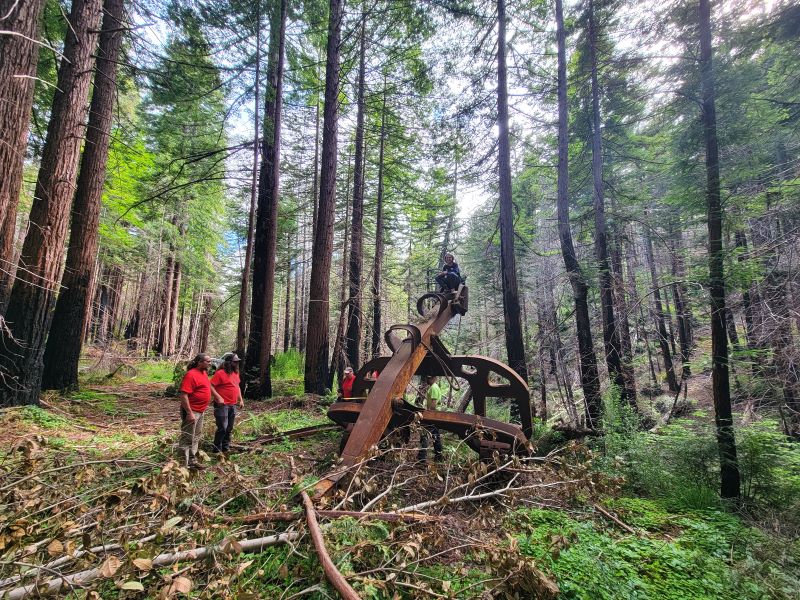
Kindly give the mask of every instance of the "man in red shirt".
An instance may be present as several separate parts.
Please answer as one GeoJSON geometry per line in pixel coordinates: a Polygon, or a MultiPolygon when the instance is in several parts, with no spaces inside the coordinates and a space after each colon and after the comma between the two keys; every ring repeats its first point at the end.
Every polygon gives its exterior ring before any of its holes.
{"type": "Polygon", "coordinates": [[[343,376],[341,386],[341,395],[342,399],[346,400],[350,400],[352,397],[352,389],[355,378],[354,372],[351,367],[347,367],[344,369],[343,376]]]}
{"type": "Polygon", "coordinates": [[[197,454],[202,433],[203,415],[209,404],[213,393],[216,399],[219,395],[212,390],[207,374],[207,370],[211,360],[210,356],[204,352],[196,356],[187,366],[187,371],[180,386],[181,414],[181,432],[179,447],[184,453],[186,467],[198,469],[202,468],[197,461],[197,454]]]}
{"type": "Polygon", "coordinates": [[[244,407],[243,398],[241,393],[239,369],[241,360],[235,353],[229,353],[223,356],[223,364],[213,375],[210,382],[213,389],[220,400],[215,399],[214,414],[217,428],[214,440],[214,452],[228,452],[236,413],[236,406],[244,407]]]}

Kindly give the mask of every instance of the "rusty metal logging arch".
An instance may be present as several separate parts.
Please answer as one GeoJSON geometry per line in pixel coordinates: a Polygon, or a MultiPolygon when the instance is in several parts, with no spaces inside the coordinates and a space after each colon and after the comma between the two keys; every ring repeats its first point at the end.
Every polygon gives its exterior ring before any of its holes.
{"type": "Polygon", "coordinates": [[[532,431],[532,412],[528,387],[517,373],[501,362],[482,356],[451,355],[438,336],[454,315],[467,313],[468,289],[462,284],[456,292],[424,294],[417,302],[418,311],[427,319],[423,323],[391,326],[384,337],[393,355],[374,358],[359,369],[352,389],[353,400],[334,403],[328,411],[329,418],[345,429],[340,465],[317,483],[316,498],[325,495],[362,460],[384,435],[396,428],[409,425],[416,420],[456,434],[484,458],[496,451],[506,453],[527,452],[532,431]],[[464,379],[470,387],[474,414],[423,409],[405,401],[404,396],[411,380],[415,376],[433,375],[464,379]],[[507,398],[519,408],[520,424],[511,424],[486,418],[486,398],[507,398]],[[402,339],[395,335],[395,331],[405,331],[408,335],[402,339]],[[435,304],[426,310],[426,303],[429,299],[435,304]]]}

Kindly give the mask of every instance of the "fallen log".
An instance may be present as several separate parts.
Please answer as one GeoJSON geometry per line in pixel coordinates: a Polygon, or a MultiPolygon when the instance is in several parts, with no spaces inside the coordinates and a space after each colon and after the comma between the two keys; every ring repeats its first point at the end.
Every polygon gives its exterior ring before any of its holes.
{"type": "MultiPolygon", "coordinates": [[[[69,575],[52,578],[43,582],[21,586],[5,592],[0,592],[0,600],[21,600],[30,596],[35,597],[40,597],[58,594],[63,589],[85,586],[102,577],[101,566],[69,575]]],[[[168,566],[175,563],[201,560],[212,554],[217,549],[213,547],[202,547],[190,550],[161,554],[152,559],[152,567],[156,568],[168,566]]],[[[237,541],[237,551],[240,547],[242,553],[256,553],[267,547],[293,541],[299,538],[300,534],[291,532],[271,536],[237,541]]]]}

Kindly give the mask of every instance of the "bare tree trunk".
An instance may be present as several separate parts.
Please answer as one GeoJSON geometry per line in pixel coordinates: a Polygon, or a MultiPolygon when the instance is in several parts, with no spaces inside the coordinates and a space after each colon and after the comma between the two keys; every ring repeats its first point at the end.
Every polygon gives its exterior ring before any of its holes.
{"type": "Polygon", "coordinates": [[[723,498],[738,498],[740,494],[740,478],[732,416],[728,361],[728,348],[726,330],[724,263],[722,240],[722,212],[720,190],[719,160],[715,108],[715,87],[712,60],[712,42],[710,16],[710,0],[699,0],[700,60],[700,70],[702,89],[702,116],[705,138],[706,154],[708,226],[709,238],[709,261],[712,344],[712,383],[721,472],[721,494],[723,498]]]}
{"type": "Polygon", "coordinates": [[[14,247],[17,210],[23,175],[23,167],[33,100],[35,79],[39,50],[38,37],[40,18],[44,0],[0,0],[0,26],[5,32],[0,39],[0,127],[4,140],[0,147],[0,237],[0,316],[4,313],[5,305],[11,292],[16,266],[14,247]]]}
{"type": "Polygon", "coordinates": [[[291,233],[287,231],[286,238],[286,250],[287,254],[286,265],[286,278],[285,301],[285,311],[283,339],[283,351],[284,353],[288,352],[290,336],[290,313],[291,307],[290,303],[291,293],[291,284],[292,280],[291,275],[291,267],[292,263],[291,258],[291,233]]]}
{"type": "Polygon", "coordinates": [[[259,137],[260,130],[259,111],[260,81],[261,47],[261,23],[260,2],[256,2],[256,45],[255,68],[254,103],[254,116],[253,127],[254,131],[253,154],[251,181],[251,195],[248,220],[247,238],[244,263],[242,272],[238,319],[237,326],[236,351],[239,356],[244,356],[247,348],[248,334],[248,314],[249,286],[251,274],[254,236],[254,227],[258,190],[259,137]]]}
{"type": "MultiPolygon", "coordinates": [[[[349,229],[345,226],[342,250],[340,300],[340,314],[337,325],[334,347],[329,374],[328,387],[333,390],[333,383],[334,375],[338,375],[338,381],[342,381],[343,370],[347,365],[347,359],[345,349],[345,329],[347,317],[346,303],[349,290],[348,275],[349,259],[348,255],[349,243],[349,229]]],[[[349,198],[350,194],[351,162],[349,158],[346,182],[345,205],[345,225],[350,221],[350,205],[349,198]]]]}
{"type": "Polygon", "coordinates": [[[213,297],[210,293],[201,294],[201,302],[203,307],[203,311],[200,322],[200,330],[198,348],[198,352],[206,352],[207,350],[210,331],[212,308],[213,297]]]}
{"type": "Polygon", "coordinates": [[[304,386],[306,392],[323,394],[328,380],[329,326],[329,291],[331,259],[334,229],[338,117],[338,100],[340,85],[339,75],[340,67],[339,63],[341,28],[343,17],[343,0],[330,0],[326,68],[326,78],[319,203],[317,225],[312,253],[312,266],[309,294],[308,332],[304,386]]]}
{"type": "Polygon", "coordinates": [[[678,323],[679,344],[681,350],[682,372],[682,381],[686,381],[691,375],[689,360],[691,352],[691,313],[685,280],[686,276],[683,258],[682,232],[679,227],[673,226],[672,245],[672,275],[675,282],[672,287],[678,323]]]}
{"type": "MultiPolygon", "coordinates": [[[[299,304],[299,287],[298,283],[300,278],[300,267],[298,259],[302,257],[302,252],[295,258],[294,281],[294,298],[293,315],[290,346],[295,349],[298,349],[298,313],[302,310],[299,304]]],[[[299,228],[295,233],[295,242],[294,246],[297,247],[299,239],[299,228]]]]}
{"type": "Polygon", "coordinates": [[[378,178],[377,199],[377,212],[376,216],[374,270],[372,291],[373,303],[371,353],[373,358],[380,355],[381,334],[382,328],[381,295],[382,258],[384,251],[384,224],[383,220],[384,170],[386,128],[385,124],[386,116],[386,90],[384,86],[382,104],[380,137],[379,150],[378,178]]]}
{"type": "Polygon", "coordinates": [[[93,67],[96,42],[102,4],[101,0],[73,0],[53,105],[30,217],[30,226],[20,258],[20,266],[24,269],[14,282],[5,318],[8,329],[0,332],[0,394],[4,405],[37,404],[40,391],[45,343],[50,328],[56,292],[60,284],[65,244],[88,103],[88,95],[93,67]]]}
{"type": "Polygon", "coordinates": [[[673,393],[678,393],[679,389],[673,365],[670,347],[664,319],[664,315],[661,300],[661,294],[655,264],[651,237],[649,231],[645,230],[644,240],[646,258],[650,272],[654,304],[654,315],[656,323],[656,329],[664,364],[669,391],[673,393]]]}
{"type": "MultiPolygon", "coordinates": [[[[498,49],[497,53],[499,146],[498,151],[500,220],[501,265],[506,346],[509,366],[517,372],[524,381],[528,383],[528,376],[521,318],[514,241],[514,225],[511,174],[506,55],[506,25],[505,0],[497,0],[498,22],[498,49]]],[[[515,403],[511,403],[511,421],[519,421],[519,409],[515,403]]]]}
{"type": "Polygon", "coordinates": [[[177,318],[179,301],[181,278],[181,262],[176,259],[173,263],[172,288],[171,300],[169,307],[169,324],[167,334],[166,355],[171,356],[175,353],[177,340],[177,318]]]}
{"type": "Polygon", "coordinates": [[[579,350],[581,380],[586,406],[586,424],[590,427],[599,427],[602,410],[602,404],[596,358],[591,335],[591,327],[588,306],[588,288],[576,256],[569,223],[568,174],[568,129],[566,55],[562,0],[556,0],[557,39],[558,47],[558,106],[559,116],[558,139],[558,193],[557,206],[560,243],[565,264],[573,291],[577,334],[579,350]]]}
{"type": "Polygon", "coordinates": [[[168,355],[168,346],[170,319],[170,308],[172,303],[173,283],[174,268],[173,268],[175,248],[170,243],[170,252],[167,257],[164,278],[164,284],[160,318],[155,350],[159,355],[164,356],[168,355]]]}
{"type": "MultiPolygon", "coordinates": [[[[265,243],[263,247],[263,264],[256,267],[263,269],[263,295],[261,305],[255,305],[255,293],[252,314],[261,311],[261,323],[260,340],[252,342],[260,344],[260,350],[252,353],[258,358],[260,383],[259,394],[263,397],[272,397],[271,372],[272,338],[273,328],[272,324],[275,289],[275,277],[278,227],[278,210],[280,195],[280,165],[281,123],[287,5],[288,0],[281,0],[273,12],[271,23],[266,97],[265,102],[264,135],[258,204],[259,208],[258,222],[266,228],[262,234],[265,243]]],[[[258,257],[258,248],[256,243],[256,252],[258,257]]],[[[254,293],[255,289],[255,276],[254,272],[254,293]]]]}
{"type": "Polygon", "coordinates": [[[594,4],[593,0],[589,0],[589,50],[591,65],[592,129],[592,152],[593,202],[595,225],[595,249],[599,272],[599,282],[604,344],[609,378],[619,391],[621,400],[636,410],[636,392],[632,375],[624,377],[621,346],[614,307],[612,276],[608,258],[603,179],[602,138],[600,126],[599,88],[597,70],[597,35],[594,4]]]}
{"type": "Polygon", "coordinates": [[[81,162],[71,219],[70,238],[61,292],[58,297],[44,355],[43,389],[57,389],[78,388],[78,369],[84,330],[88,319],[91,299],[89,293],[97,261],[98,229],[116,90],[116,67],[123,34],[123,0],[105,0],[102,28],[100,36],[86,142],[81,162]]]}
{"type": "Polygon", "coordinates": [[[346,335],[346,346],[347,356],[351,366],[357,371],[360,363],[362,316],[361,278],[363,263],[363,232],[365,145],[364,140],[365,102],[365,71],[366,15],[362,4],[357,102],[357,114],[355,140],[355,158],[353,188],[353,197],[352,220],[350,241],[348,313],[346,335]]]}

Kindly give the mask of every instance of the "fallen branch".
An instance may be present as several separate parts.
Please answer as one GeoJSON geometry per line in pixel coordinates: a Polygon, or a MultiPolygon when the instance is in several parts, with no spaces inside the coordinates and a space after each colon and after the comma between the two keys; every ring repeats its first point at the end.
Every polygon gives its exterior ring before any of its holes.
{"type": "Polygon", "coordinates": [[[301,495],[305,508],[307,521],[312,540],[327,579],[339,593],[344,600],[360,600],[359,596],[336,567],[327,552],[321,530],[317,521],[314,506],[307,492],[301,489],[301,495]]]}
{"type": "Polygon", "coordinates": [[[82,468],[87,466],[96,464],[123,463],[135,463],[148,465],[151,467],[158,467],[161,466],[150,461],[139,459],[109,459],[107,460],[99,460],[89,461],[67,465],[46,470],[26,476],[0,488],[0,492],[19,486],[23,482],[48,474],[64,470],[82,468]]]}
{"type": "MultiPolygon", "coordinates": [[[[0,593],[0,600],[21,600],[29,596],[41,597],[57,594],[65,587],[80,587],[85,586],[102,577],[100,566],[70,575],[53,578],[43,582],[31,584],[15,588],[5,593],[0,593]]],[[[212,546],[171,553],[164,553],[157,556],[152,560],[152,568],[158,568],[181,562],[202,560],[218,549],[212,546]]],[[[253,553],[260,552],[263,548],[293,541],[299,538],[300,534],[292,532],[288,532],[277,535],[238,541],[236,547],[244,553],[253,553]]]]}
{"type": "Polygon", "coordinates": [[[634,535],[638,535],[637,531],[606,510],[600,505],[594,502],[593,506],[597,511],[620,527],[624,530],[634,535]]]}
{"type": "MultiPolygon", "coordinates": [[[[121,544],[112,544],[100,545],[85,549],[76,550],[72,555],[66,555],[41,566],[31,565],[31,569],[19,575],[0,580],[0,588],[15,584],[21,580],[44,570],[51,570],[78,559],[87,554],[97,554],[101,552],[107,552],[122,549],[121,544]]],[[[134,542],[140,544],[146,543],[155,539],[158,535],[152,534],[134,542]]]]}

